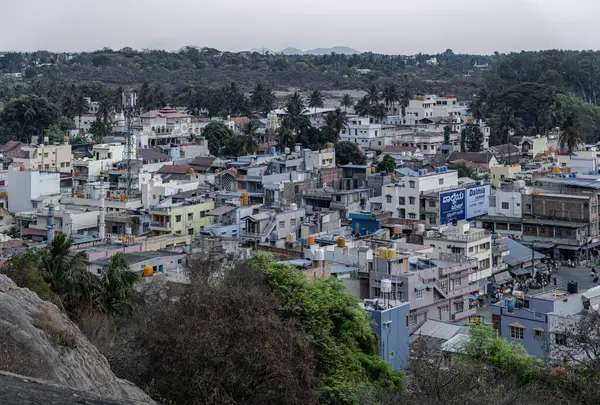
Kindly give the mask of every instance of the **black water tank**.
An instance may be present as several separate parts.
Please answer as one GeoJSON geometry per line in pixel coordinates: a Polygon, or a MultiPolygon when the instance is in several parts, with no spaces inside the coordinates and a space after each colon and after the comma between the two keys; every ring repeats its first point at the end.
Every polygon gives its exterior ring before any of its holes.
{"type": "Polygon", "coordinates": [[[576,294],[578,291],[578,283],[575,281],[569,281],[567,284],[567,290],[569,294],[576,294]]]}

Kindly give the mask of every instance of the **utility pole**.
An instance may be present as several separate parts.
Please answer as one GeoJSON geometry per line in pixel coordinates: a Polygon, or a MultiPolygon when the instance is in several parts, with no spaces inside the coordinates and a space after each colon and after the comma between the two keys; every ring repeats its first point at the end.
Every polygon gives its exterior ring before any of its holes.
{"type": "Polygon", "coordinates": [[[137,157],[136,148],[133,131],[133,119],[137,116],[139,111],[136,106],[137,102],[137,95],[133,92],[123,92],[122,97],[123,111],[126,127],[126,145],[124,159],[126,162],[126,198],[129,199],[132,193],[133,169],[134,171],[133,164],[137,157]]]}

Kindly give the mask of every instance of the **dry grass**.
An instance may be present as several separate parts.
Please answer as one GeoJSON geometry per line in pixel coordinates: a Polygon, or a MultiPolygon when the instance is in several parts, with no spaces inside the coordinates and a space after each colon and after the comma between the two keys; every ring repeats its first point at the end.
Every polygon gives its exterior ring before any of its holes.
{"type": "Polygon", "coordinates": [[[48,334],[48,335],[55,344],[65,347],[73,349],[77,347],[77,341],[75,333],[64,326],[62,317],[57,313],[46,308],[42,308],[33,316],[33,323],[35,327],[42,330],[48,334]]]}
{"type": "Polygon", "coordinates": [[[0,370],[37,378],[46,378],[48,375],[48,366],[43,359],[40,359],[27,345],[23,337],[16,326],[4,323],[0,321],[0,370]]]}

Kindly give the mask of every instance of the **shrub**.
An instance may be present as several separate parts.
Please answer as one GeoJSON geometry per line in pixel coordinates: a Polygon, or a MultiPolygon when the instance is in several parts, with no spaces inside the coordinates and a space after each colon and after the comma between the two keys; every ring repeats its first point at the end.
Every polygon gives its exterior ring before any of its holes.
{"type": "Polygon", "coordinates": [[[77,338],[74,332],[65,327],[63,320],[60,314],[54,311],[52,311],[46,308],[42,308],[33,316],[33,325],[37,328],[44,331],[51,339],[55,344],[72,349],[77,348],[77,338]]]}

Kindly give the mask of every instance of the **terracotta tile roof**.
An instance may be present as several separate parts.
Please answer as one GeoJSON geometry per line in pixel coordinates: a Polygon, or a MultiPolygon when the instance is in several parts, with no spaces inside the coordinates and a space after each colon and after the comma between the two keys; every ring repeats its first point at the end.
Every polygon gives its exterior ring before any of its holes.
{"type": "Polygon", "coordinates": [[[208,170],[216,159],[216,157],[210,156],[205,157],[197,156],[190,162],[190,166],[191,166],[196,170],[208,170]]]}
{"type": "Polygon", "coordinates": [[[152,149],[139,149],[138,152],[140,157],[145,161],[153,160],[166,161],[170,160],[170,156],[160,152],[155,151],[152,149]]]}
{"type": "Polygon", "coordinates": [[[191,167],[190,165],[163,165],[158,171],[157,173],[162,174],[188,174],[191,167]]]}
{"type": "Polygon", "coordinates": [[[449,157],[448,161],[451,162],[462,160],[465,161],[477,163],[483,163],[488,164],[493,156],[491,153],[466,152],[455,152],[449,157]]]}

